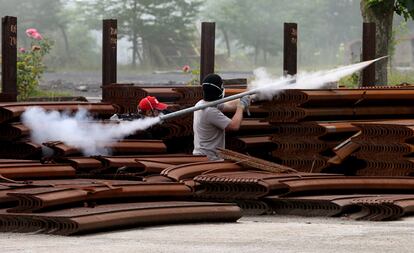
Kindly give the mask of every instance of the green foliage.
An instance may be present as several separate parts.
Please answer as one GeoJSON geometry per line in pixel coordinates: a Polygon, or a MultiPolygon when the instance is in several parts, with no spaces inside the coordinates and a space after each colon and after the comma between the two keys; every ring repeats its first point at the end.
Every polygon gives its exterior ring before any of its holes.
{"type": "Polygon", "coordinates": [[[388,81],[389,85],[400,85],[409,84],[414,85],[414,73],[413,71],[401,72],[395,71],[393,71],[389,73],[388,77],[388,81]]]}
{"type": "Polygon", "coordinates": [[[389,7],[393,4],[394,11],[399,15],[403,17],[406,21],[410,19],[414,19],[414,1],[412,0],[366,0],[366,5],[368,8],[372,8],[377,10],[379,12],[387,11],[389,7]]]}
{"type": "Polygon", "coordinates": [[[74,95],[70,92],[66,91],[49,91],[40,89],[36,89],[30,96],[31,98],[36,97],[46,97],[50,98],[59,97],[67,97],[72,96],[74,95]]]}
{"type": "Polygon", "coordinates": [[[38,40],[30,38],[31,41],[29,49],[20,48],[17,57],[17,77],[18,99],[21,100],[25,100],[29,97],[35,93],[38,88],[39,82],[46,68],[43,62],[43,58],[47,55],[51,48],[53,43],[49,40],[45,38],[38,40]]]}
{"type": "Polygon", "coordinates": [[[189,86],[195,86],[200,84],[200,69],[198,68],[192,68],[188,65],[184,65],[182,69],[183,72],[191,75],[192,77],[192,79],[186,84],[189,86]]]}
{"type": "MultiPolygon", "coordinates": [[[[248,0],[221,0],[221,1],[208,1],[205,9],[202,13],[204,19],[216,22],[216,35],[218,42],[229,41],[231,52],[230,58],[235,56],[241,49],[249,54],[249,58],[256,58],[255,65],[266,65],[283,61],[281,57],[283,48],[283,22],[298,22],[298,53],[298,60],[301,65],[309,64],[318,65],[340,63],[336,57],[337,50],[341,43],[348,42],[360,37],[362,21],[359,10],[359,0],[294,0],[258,0],[254,1],[248,0]]],[[[243,55],[238,55],[237,59],[244,60],[243,55]]]]}
{"type": "Polygon", "coordinates": [[[358,87],[359,83],[359,77],[358,73],[352,73],[354,74],[345,77],[339,80],[339,86],[344,87],[350,88],[354,88],[358,87]]]}
{"type": "Polygon", "coordinates": [[[397,0],[394,7],[395,11],[398,15],[403,16],[406,21],[409,19],[414,19],[414,1],[412,0],[397,0]]]}
{"type": "MultiPolygon", "coordinates": [[[[200,1],[174,0],[94,0],[87,3],[82,3],[84,12],[93,19],[102,18],[116,18],[118,21],[118,36],[127,38],[132,44],[132,66],[138,62],[157,67],[163,67],[175,64],[177,57],[188,54],[193,49],[192,44],[194,39],[195,31],[194,21],[198,12],[200,1]]],[[[101,24],[94,23],[95,28],[100,28],[101,24]]]]}

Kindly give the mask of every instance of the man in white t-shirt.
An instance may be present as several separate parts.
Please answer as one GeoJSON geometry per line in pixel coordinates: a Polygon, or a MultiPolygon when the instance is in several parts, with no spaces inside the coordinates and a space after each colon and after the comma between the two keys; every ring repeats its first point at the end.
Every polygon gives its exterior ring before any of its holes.
{"type": "MultiPolygon", "coordinates": [[[[206,155],[211,160],[218,160],[220,159],[217,153],[217,148],[225,148],[225,131],[237,131],[240,127],[241,122],[243,118],[243,111],[249,106],[250,100],[249,96],[245,96],[238,100],[231,101],[214,107],[210,107],[194,112],[193,126],[194,136],[194,146],[193,155],[206,155]],[[234,115],[231,119],[224,115],[222,111],[231,111],[235,111],[234,115]]],[[[216,74],[209,74],[204,79],[202,84],[203,90],[203,99],[198,102],[196,106],[223,98],[225,90],[224,90],[222,78],[216,74]]]]}

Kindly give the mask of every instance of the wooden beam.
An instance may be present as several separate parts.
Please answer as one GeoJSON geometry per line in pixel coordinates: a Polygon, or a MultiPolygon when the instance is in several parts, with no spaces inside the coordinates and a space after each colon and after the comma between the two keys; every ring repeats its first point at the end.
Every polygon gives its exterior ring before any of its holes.
{"type": "Polygon", "coordinates": [[[17,17],[6,16],[2,18],[2,69],[2,101],[17,101],[17,17]]]}
{"type": "Polygon", "coordinates": [[[206,75],[211,74],[209,73],[214,73],[215,55],[215,22],[202,22],[201,40],[200,71],[200,84],[206,75]]]}
{"type": "Polygon", "coordinates": [[[117,20],[112,19],[108,19],[103,21],[103,37],[102,50],[103,48],[102,57],[102,86],[117,82],[117,20]]]}
{"type": "Polygon", "coordinates": [[[296,75],[297,71],[297,46],[298,34],[297,23],[284,23],[284,43],[283,66],[283,74],[286,75],[296,75]]]}
{"type": "MultiPolygon", "coordinates": [[[[363,28],[362,51],[362,60],[364,61],[371,60],[376,58],[376,23],[363,23],[363,28]]],[[[375,86],[375,75],[376,77],[375,68],[375,62],[362,70],[362,76],[361,83],[362,87],[375,86]]]]}

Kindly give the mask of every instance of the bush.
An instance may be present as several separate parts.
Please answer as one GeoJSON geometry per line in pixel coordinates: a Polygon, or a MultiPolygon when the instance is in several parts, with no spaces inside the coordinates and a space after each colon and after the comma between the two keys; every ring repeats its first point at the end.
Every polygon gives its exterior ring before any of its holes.
{"type": "Polygon", "coordinates": [[[43,63],[43,59],[45,55],[49,53],[52,45],[51,41],[43,37],[36,29],[31,28],[26,30],[26,35],[31,39],[30,48],[26,49],[22,47],[18,49],[17,58],[17,78],[18,100],[25,100],[32,95],[33,95],[38,88],[40,80],[46,68],[46,67],[43,63]]]}

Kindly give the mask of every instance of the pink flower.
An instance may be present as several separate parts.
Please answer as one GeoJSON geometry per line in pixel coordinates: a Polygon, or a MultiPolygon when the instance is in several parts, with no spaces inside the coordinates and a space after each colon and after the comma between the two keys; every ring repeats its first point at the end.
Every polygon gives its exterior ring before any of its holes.
{"type": "Polygon", "coordinates": [[[39,33],[34,33],[31,37],[35,39],[36,40],[42,40],[43,38],[41,34],[39,33]]]}
{"type": "Polygon", "coordinates": [[[34,36],[32,35],[39,32],[34,28],[30,28],[26,30],[26,35],[30,37],[34,36]]]}
{"type": "Polygon", "coordinates": [[[189,65],[185,65],[182,67],[182,71],[186,73],[190,71],[190,66],[189,65]]]}
{"type": "Polygon", "coordinates": [[[19,50],[19,52],[24,53],[26,52],[26,49],[22,47],[20,47],[19,50]]]}

